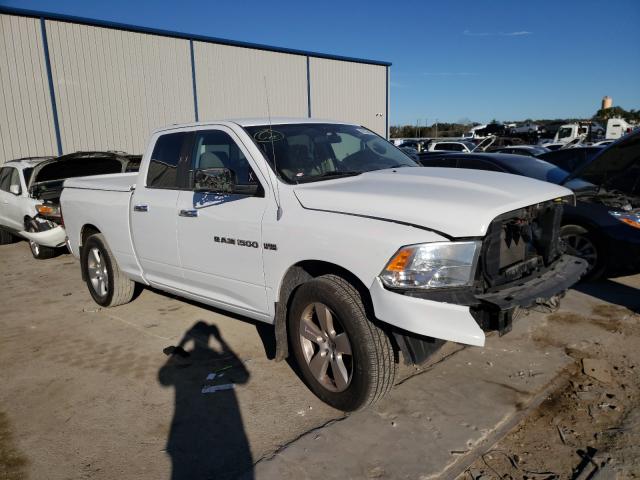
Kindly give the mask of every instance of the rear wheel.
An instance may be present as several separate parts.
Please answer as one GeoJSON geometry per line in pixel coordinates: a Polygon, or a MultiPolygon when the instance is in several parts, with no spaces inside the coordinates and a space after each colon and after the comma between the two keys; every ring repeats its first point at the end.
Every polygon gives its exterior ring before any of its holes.
{"type": "Polygon", "coordinates": [[[584,227],[577,225],[566,225],[561,228],[560,234],[566,245],[566,249],[568,254],[576,256],[587,261],[588,267],[584,277],[586,279],[595,279],[601,276],[605,270],[605,266],[602,249],[599,241],[593,233],[584,227]]]}
{"type": "MultiPolygon", "coordinates": [[[[48,247],[40,245],[35,242],[31,240],[28,240],[31,252],[34,258],[39,259],[46,259],[53,258],[57,252],[57,248],[48,247]]],[[[30,223],[27,230],[31,233],[36,233],[39,231],[37,227],[34,223],[30,223]]]]}
{"type": "Polygon", "coordinates": [[[295,294],[291,307],[288,320],[291,346],[303,380],[316,396],[331,406],[344,411],[353,411],[374,403],[387,393],[393,385],[396,371],[394,352],[389,337],[368,318],[359,292],[347,281],[335,275],[324,275],[308,282],[299,287],[295,294]]]}
{"type": "Polygon", "coordinates": [[[120,269],[102,234],[94,234],[87,239],[82,250],[81,264],[89,291],[95,302],[104,307],[111,307],[120,305],[130,302],[134,295],[135,283],[127,277],[120,269]]]}

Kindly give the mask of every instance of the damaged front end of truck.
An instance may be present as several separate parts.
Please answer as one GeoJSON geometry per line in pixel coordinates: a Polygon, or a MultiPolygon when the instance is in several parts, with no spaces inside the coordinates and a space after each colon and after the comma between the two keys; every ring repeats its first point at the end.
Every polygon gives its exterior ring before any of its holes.
{"type": "MultiPolygon", "coordinates": [[[[587,269],[587,261],[566,254],[560,233],[563,203],[575,201],[572,196],[522,208],[500,215],[491,222],[484,238],[475,240],[479,242],[479,251],[475,260],[473,279],[468,285],[451,288],[419,289],[415,288],[393,289],[397,293],[421,299],[467,307],[480,328],[484,331],[498,331],[500,335],[510,332],[515,313],[520,309],[526,309],[545,304],[562,294],[580,279],[587,269]]],[[[421,363],[443,342],[438,340],[395,329],[394,337],[407,363],[421,363]]]]}

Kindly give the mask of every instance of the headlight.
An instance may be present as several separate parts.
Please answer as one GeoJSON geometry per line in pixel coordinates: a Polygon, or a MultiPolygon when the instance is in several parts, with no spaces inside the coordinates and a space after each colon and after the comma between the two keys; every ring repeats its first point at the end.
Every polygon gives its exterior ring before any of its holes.
{"type": "Polygon", "coordinates": [[[632,227],[640,229],[640,212],[630,213],[632,212],[609,211],[608,213],[618,220],[632,227]]]}
{"type": "Polygon", "coordinates": [[[437,242],[403,247],[394,255],[380,274],[380,278],[387,287],[394,288],[419,288],[423,289],[434,288],[467,286],[473,283],[475,267],[481,245],[481,241],[466,241],[464,242],[437,242]]]}
{"type": "Polygon", "coordinates": [[[40,215],[48,217],[60,217],[61,215],[59,206],[54,206],[46,204],[40,204],[36,205],[36,209],[40,215]]]}

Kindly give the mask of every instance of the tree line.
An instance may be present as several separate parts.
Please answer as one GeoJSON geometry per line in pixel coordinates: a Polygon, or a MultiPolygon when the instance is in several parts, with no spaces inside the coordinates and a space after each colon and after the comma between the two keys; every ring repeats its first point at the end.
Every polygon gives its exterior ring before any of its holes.
{"type": "MultiPolygon", "coordinates": [[[[391,138],[410,138],[433,137],[460,137],[472,127],[478,125],[478,122],[470,122],[466,121],[455,123],[435,123],[429,126],[419,125],[398,125],[390,127],[390,134],[391,138]]],[[[593,115],[591,119],[600,123],[606,127],[606,121],[611,118],[621,118],[630,123],[640,123],[640,110],[634,109],[626,110],[618,105],[607,109],[600,109],[593,115]]],[[[531,122],[542,126],[567,124],[586,120],[575,118],[566,118],[564,119],[541,119],[535,120],[529,119],[519,122],[508,121],[503,123],[526,123],[531,122]]],[[[496,123],[495,119],[489,123],[496,123]]]]}

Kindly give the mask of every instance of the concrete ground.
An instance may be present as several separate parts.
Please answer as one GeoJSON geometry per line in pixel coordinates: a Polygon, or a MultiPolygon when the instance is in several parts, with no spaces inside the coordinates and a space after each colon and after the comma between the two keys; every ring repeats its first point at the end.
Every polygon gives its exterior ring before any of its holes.
{"type": "MultiPolygon", "coordinates": [[[[496,442],[543,400],[561,372],[573,361],[565,343],[539,340],[548,327],[548,315],[533,312],[515,324],[513,332],[503,337],[490,336],[484,349],[448,344],[423,369],[401,367],[398,381],[389,396],[372,409],[347,416],[321,403],[309,392],[286,362],[272,362],[273,338],[269,328],[151,290],[144,290],[133,303],[112,309],[102,309],[92,302],[74,258],[68,254],[46,261],[34,261],[25,242],[0,247],[0,478],[94,479],[299,478],[425,478],[456,475],[472,462],[479,451],[496,442]]],[[[577,311],[613,301],[630,308],[638,301],[639,276],[572,291],[562,303],[577,311]]]]}

